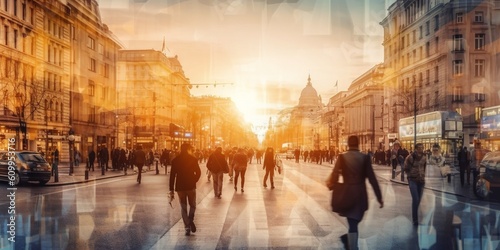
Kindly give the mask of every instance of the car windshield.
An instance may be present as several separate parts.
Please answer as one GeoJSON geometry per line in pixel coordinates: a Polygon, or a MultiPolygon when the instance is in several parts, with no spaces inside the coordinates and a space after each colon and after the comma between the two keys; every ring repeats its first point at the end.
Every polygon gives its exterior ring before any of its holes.
{"type": "Polygon", "coordinates": [[[29,162],[43,162],[45,161],[43,157],[39,154],[35,153],[21,153],[18,155],[21,160],[29,162]]]}

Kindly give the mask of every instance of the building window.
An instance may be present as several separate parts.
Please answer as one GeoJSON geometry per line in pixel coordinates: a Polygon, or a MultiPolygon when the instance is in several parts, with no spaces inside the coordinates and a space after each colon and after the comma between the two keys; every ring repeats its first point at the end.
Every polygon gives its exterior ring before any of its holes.
{"type": "Polygon", "coordinates": [[[429,35],[430,33],[430,23],[428,20],[426,23],[426,35],[429,35]]]}
{"type": "Polygon", "coordinates": [[[426,42],[425,47],[425,53],[426,57],[429,57],[430,55],[430,42],[426,42]]]}
{"type": "Polygon", "coordinates": [[[108,88],[107,87],[103,87],[102,90],[102,99],[106,99],[108,94],[108,88]]]}
{"type": "Polygon", "coordinates": [[[481,11],[476,11],[474,15],[474,22],[479,23],[483,23],[484,21],[484,13],[481,11]]]}
{"type": "Polygon", "coordinates": [[[89,80],[88,92],[89,96],[94,96],[95,94],[95,85],[93,81],[91,80],[89,80]]]}
{"type": "Polygon", "coordinates": [[[474,101],[477,102],[481,102],[485,101],[484,87],[477,87],[475,91],[477,93],[473,93],[474,97],[474,101]]]}
{"type": "Polygon", "coordinates": [[[430,71],[428,68],[426,71],[426,85],[429,85],[430,83],[430,71]]]}
{"type": "Polygon", "coordinates": [[[476,59],[474,65],[474,73],[475,77],[484,77],[485,73],[485,60],[481,59],[476,59]]]}
{"type": "Polygon", "coordinates": [[[98,52],[99,54],[103,54],[104,52],[104,47],[100,42],[98,45],[98,52]]]}
{"type": "Polygon", "coordinates": [[[438,53],[439,51],[439,38],[437,35],[435,38],[435,53],[438,53]]]}
{"type": "Polygon", "coordinates": [[[434,17],[435,25],[435,29],[434,29],[436,32],[439,28],[439,24],[440,26],[439,21],[439,15],[437,15],[434,17]]]}
{"type": "Polygon", "coordinates": [[[434,80],[435,83],[439,82],[439,66],[435,66],[435,82],[434,80]]]}
{"type": "Polygon", "coordinates": [[[8,46],[9,44],[9,26],[5,25],[4,26],[4,44],[8,46]]]}
{"type": "Polygon", "coordinates": [[[484,102],[485,100],[485,94],[483,93],[474,93],[474,101],[477,102],[484,102]]]}
{"type": "Polygon", "coordinates": [[[475,50],[484,50],[485,42],[485,34],[475,34],[475,50]]]}
{"type": "Polygon", "coordinates": [[[423,27],[421,26],[419,26],[419,39],[422,39],[423,37],[423,27]]]}
{"type": "Polygon", "coordinates": [[[13,3],[13,8],[14,16],[17,16],[18,12],[17,14],[18,11],[17,6],[17,0],[14,0],[13,3]]]}
{"type": "Polygon", "coordinates": [[[437,107],[438,107],[439,101],[439,91],[435,91],[434,96],[434,106],[437,107]]]}
{"type": "Polygon", "coordinates": [[[109,64],[105,63],[104,66],[104,77],[107,77],[108,79],[109,75],[109,67],[110,69],[109,64]]]}
{"type": "Polygon", "coordinates": [[[453,50],[456,51],[463,51],[463,38],[462,34],[457,34],[459,35],[453,35],[453,50]]]}
{"type": "Polygon", "coordinates": [[[481,116],[483,107],[479,106],[476,106],[475,109],[474,114],[475,112],[474,117],[475,115],[475,121],[476,123],[480,123],[481,119],[481,116]]]}
{"type": "Polygon", "coordinates": [[[14,29],[13,32],[14,37],[13,38],[14,48],[17,48],[18,46],[18,30],[16,29],[14,29]]]}
{"type": "Polygon", "coordinates": [[[463,61],[461,60],[454,60],[453,63],[453,74],[456,76],[463,75],[463,61]]]}
{"type": "Polygon", "coordinates": [[[463,101],[463,98],[462,87],[453,87],[453,91],[452,100],[454,102],[459,102],[463,101]]]}
{"type": "Polygon", "coordinates": [[[93,50],[95,50],[95,40],[91,37],[89,36],[87,40],[87,47],[93,50]]]}
{"type": "Polygon", "coordinates": [[[89,117],[88,121],[92,123],[95,123],[96,113],[96,107],[90,107],[89,110],[89,117]]]}
{"type": "Polygon", "coordinates": [[[26,21],[26,15],[27,17],[26,12],[26,3],[23,2],[22,5],[22,19],[26,21]]]}
{"type": "Polygon", "coordinates": [[[90,58],[90,62],[89,69],[90,71],[95,72],[96,70],[96,60],[92,58],[90,58]]]}
{"type": "Polygon", "coordinates": [[[461,11],[460,13],[456,13],[456,16],[455,20],[457,24],[465,23],[464,22],[464,15],[461,11]]]}

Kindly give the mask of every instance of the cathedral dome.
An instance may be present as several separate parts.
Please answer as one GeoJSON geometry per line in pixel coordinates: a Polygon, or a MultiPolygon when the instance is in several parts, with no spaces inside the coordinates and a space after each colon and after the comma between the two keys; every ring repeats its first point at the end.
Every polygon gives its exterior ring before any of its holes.
{"type": "Polygon", "coordinates": [[[320,105],[321,100],[317,93],[317,92],[312,85],[310,75],[308,78],[308,82],[306,86],[301,92],[300,98],[299,101],[299,106],[316,106],[320,105]]]}

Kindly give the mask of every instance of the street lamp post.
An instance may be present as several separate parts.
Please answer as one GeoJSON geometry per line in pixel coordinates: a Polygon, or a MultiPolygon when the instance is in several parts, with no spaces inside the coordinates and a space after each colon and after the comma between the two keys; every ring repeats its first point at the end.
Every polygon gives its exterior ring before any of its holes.
{"type": "Polygon", "coordinates": [[[69,148],[70,160],[70,164],[69,175],[73,175],[74,171],[73,166],[73,143],[75,139],[74,132],[72,128],[69,131],[68,142],[69,140],[69,148]]]}

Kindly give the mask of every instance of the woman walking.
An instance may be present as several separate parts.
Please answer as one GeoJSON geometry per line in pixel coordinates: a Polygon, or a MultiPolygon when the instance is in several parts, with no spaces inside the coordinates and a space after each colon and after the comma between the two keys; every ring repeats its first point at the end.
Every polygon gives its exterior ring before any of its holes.
{"type": "Polygon", "coordinates": [[[237,190],[238,179],[239,177],[241,173],[241,192],[244,192],[245,176],[247,165],[249,161],[244,149],[243,148],[239,148],[236,154],[234,154],[231,166],[235,173],[234,184],[234,188],[236,192],[237,190]]]}
{"type": "Polygon", "coordinates": [[[274,157],[274,151],[272,147],[268,147],[265,154],[264,159],[263,167],[266,171],[264,178],[263,185],[265,187],[267,187],[266,183],[269,176],[270,180],[271,188],[274,189],[274,179],[273,181],[274,175],[275,162],[274,157]]]}

